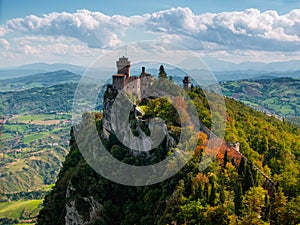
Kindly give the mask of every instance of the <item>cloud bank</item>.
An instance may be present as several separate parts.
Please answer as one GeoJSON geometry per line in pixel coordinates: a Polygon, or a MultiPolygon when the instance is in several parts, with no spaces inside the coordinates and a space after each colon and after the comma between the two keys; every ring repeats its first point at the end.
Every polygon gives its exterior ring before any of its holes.
{"type": "Polygon", "coordinates": [[[4,25],[0,27],[0,36],[4,37],[9,34],[45,36],[62,36],[75,38],[86,44],[91,48],[110,48],[118,46],[122,43],[121,38],[129,28],[141,29],[145,32],[151,32],[164,37],[168,40],[178,42],[181,44],[188,43],[190,48],[201,49],[217,48],[230,49],[239,49],[262,50],[275,51],[279,50],[284,51],[290,51],[299,50],[300,46],[300,9],[294,10],[284,15],[280,15],[275,11],[271,11],[261,12],[256,9],[249,9],[239,12],[224,12],[216,14],[206,13],[207,14],[196,15],[188,8],[175,8],[146,15],[126,17],[117,15],[111,16],[105,15],[99,12],[93,12],[86,10],[79,10],[74,13],[52,13],[39,17],[32,15],[22,18],[18,18],[10,20],[4,25]]]}
{"type": "Polygon", "coordinates": [[[129,40],[142,40],[148,34],[152,37],[183,46],[193,50],[218,51],[227,53],[247,51],[252,52],[266,51],[271,52],[285,52],[289,54],[300,51],[300,8],[280,16],[276,11],[268,11],[262,12],[256,9],[249,9],[242,11],[216,13],[194,14],[191,9],[179,7],[144,15],[128,16],[115,15],[109,16],[99,12],[93,12],[86,10],[79,10],[73,13],[61,12],[55,12],[38,17],[33,15],[22,18],[11,19],[0,27],[0,49],[4,57],[14,57],[18,54],[33,55],[47,52],[56,55],[80,54],[80,52],[86,55],[104,50],[108,50],[119,46],[129,40]],[[140,37],[131,31],[138,31],[144,34],[140,37]]]}

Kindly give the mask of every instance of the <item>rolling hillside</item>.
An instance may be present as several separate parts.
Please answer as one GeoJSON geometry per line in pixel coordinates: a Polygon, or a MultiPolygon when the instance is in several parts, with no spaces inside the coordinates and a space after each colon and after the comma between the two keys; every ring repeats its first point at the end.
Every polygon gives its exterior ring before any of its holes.
{"type": "Polygon", "coordinates": [[[262,111],[269,115],[273,114],[278,116],[283,117],[299,125],[300,125],[300,80],[291,78],[278,78],[274,79],[264,79],[250,80],[228,81],[221,82],[222,90],[224,95],[238,100],[260,111],[262,111]]]}
{"type": "Polygon", "coordinates": [[[37,87],[46,87],[64,83],[75,83],[79,81],[81,77],[81,75],[65,70],[61,70],[57,71],[44,73],[39,73],[26,76],[19,77],[17,78],[6,79],[0,80],[0,86],[1,92],[14,91],[18,91],[32,88],[37,87]]]}

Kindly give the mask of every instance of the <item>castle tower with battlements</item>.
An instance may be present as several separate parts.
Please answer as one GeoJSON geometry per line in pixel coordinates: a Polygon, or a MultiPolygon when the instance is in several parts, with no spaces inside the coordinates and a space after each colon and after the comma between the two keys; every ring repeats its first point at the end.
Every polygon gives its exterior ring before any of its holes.
{"type": "MultiPolygon", "coordinates": [[[[112,87],[117,90],[120,91],[122,90],[138,97],[139,98],[144,98],[146,95],[148,89],[149,91],[152,85],[153,85],[154,77],[150,74],[147,73],[145,67],[142,67],[142,70],[140,75],[136,76],[131,76],[130,73],[131,62],[129,61],[127,57],[123,56],[116,62],[117,70],[117,74],[116,74],[112,76],[113,80],[112,87]]],[[[186,91],[191,89],[191,82],[190,78],[187,74],[183,80],[183,87],[186,91]]]]}
{"type": "Polygon", "coordinates": [[[113,75],[113,81],[112,86],[119,91],[123,90],[140,98],[142,98],[151,87],[154,79],[152,75],[147,73],[145,67],[142,67],[142,71],[140,75],[138,76],[130,76],[130,62],[127,58],[123,56],[123,57],[119,59],[116,63],[117,69],[117,74],[113,75]]]}

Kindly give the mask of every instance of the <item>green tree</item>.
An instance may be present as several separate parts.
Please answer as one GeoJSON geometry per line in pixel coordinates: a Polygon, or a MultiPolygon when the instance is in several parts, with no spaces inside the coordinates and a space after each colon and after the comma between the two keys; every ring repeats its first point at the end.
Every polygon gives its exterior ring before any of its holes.
{"type": "Polygon", "coordinates": [[[271,219],[272,224],[278,225],[282,225],[287,224],[288,220],[286,212],[287,198],[284,194],[281,188],[279,188],[279,189],[275,194],[274,198],[271,205],[271,216],[270,221],[271,219]]]}
{"type": "Polygon", "coordinates": [[[238,167],[238,172],[239,176],[244,177],[245,172],[246,168],[246,162],[243,156],[241,160],[241,161],[238,167]]]}
{"type": "Polygon", "coordinates": [[[224,155],[224,160],[223,167],[225,168],[228,161],[229,161],[228,158],[228,153],[226,149],[224,155]]]}
{"type": "Polygon", "coordinates": [[[207,207],[207,216],[205,216],[205,218],[202,224],[217,225],[228,225],[230,224],[230,220],[228,216],[228,211],[227,213],[226,208],[220,205],[213,207],[207,207]]]}
{"type": "Polygon", "coordinates": [[[269,198],[267,194],[265,196],[265,206],[263,212],[263,217],[262,217],[264,221],[267,221],[265,222],[269,221],[270,216],[271,206],[269,198]]]}
{"type": "Polygon", "coordinates": [[[161,65],[159,69],[159,73],[158,77],[161,78],[165,78],[166,80],[167,76],[167,73],[166,73],[163,65],[161,65]]]}
{"type": "Polygon", "coordinates": [[[180,211],[177,215],[178,220],[179,224],[203,224],[204,219],[204,215],[203,214],[206,210],[201,204],[200,200],[196,201],[189,201],[185,204],[180,207],[180,211]]]}
{"type": "Polygon", "coordinates": [[[252,187],[246,194],[243,199],[243,211],[242,209],[243,217],[241,223],[241,224],[246,225],[255,225],[264,224],[264,221],[261,219],[262,215],[263,209],[265,206],[265,195],[267,194],[265,190],[261,187],[252,187]]]}
{"type": "Polygon", "coordinates": [[[215,182],[213,182],[211,186],[211,189],[209,199],[209,203],[211,206],[215,206],[216,202],[216,193],[215,182]]]}
{"type": "Polygon", "coordinates": [[[249,165],[247,165],[246,168],[245,177],[244,175],[243,182],[244,180],[243,185],[243,191],[246,192],[252,187],[254,186],[254,182],[252,173],[251,169],[249,165]]]}
{"type": "Polygon", "coordinates": [[[287,204],[288,222],[288,224],[293,225],[300,224],[300,196],[296,196],[298,197],[292,199],[292,200],[287,203],[287,204]]]}
{"type": "Polygon", "coordinates": [[[219,195],[219,199],[221,204],[224,204],[225,202],[225,197],[226,199],[225,195],[225,191],[224,188],[225,190],[225,185],[223,184],[220,188],[219,195]]]}
{"type": "Polygon", "coordinates": [[[204,190],[204,198],[206,202],[208,202],[209,196],[208,187],[209,189],[208,183],[205,183],[204,190]]]}
{"type": "Polygon", "coordinates": [[[236,186],[235,187],[234,203],[235,209],[235,213],[238,217],[241,213],[242,205],[242,186],[240,182],[237,182],[236,186]]]}

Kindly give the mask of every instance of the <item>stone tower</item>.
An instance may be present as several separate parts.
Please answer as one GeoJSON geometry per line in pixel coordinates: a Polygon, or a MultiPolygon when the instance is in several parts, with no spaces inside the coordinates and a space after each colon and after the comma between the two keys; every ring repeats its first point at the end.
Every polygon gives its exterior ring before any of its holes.
{"type": "Polygon", "coordinates": [[[127,60],[129,59],[123,56],[124,57],[120,58],[119,59],[116,63],[118,71],[118,74],[122,74],[128,76],[130,76],[130,61],[127,60]]]}
{"type": "Polygon", "coordinates": [[[117,69],[117,74],[116,74],[112,76],[113,80],[112,85],[113,88],[118,90],[119,91],[123,90],[136,96],[140,98],[146,94],[147,90],[149,90],[153,83],[154,79],[152,75],[147,73],[145,67],[142,67],[142,73],[138,76],[130,76],[130,64],[131,62],[127,58],[123,56],[123,57],[119,59],[116,63],[117,69]]]}
{"type": "Polygon", "coordinates": [[[191,88],[191,83],[190,79],[188,75],[186,75],[183,80],[183,88],[186,90],[190,90],[191,88]]]}

